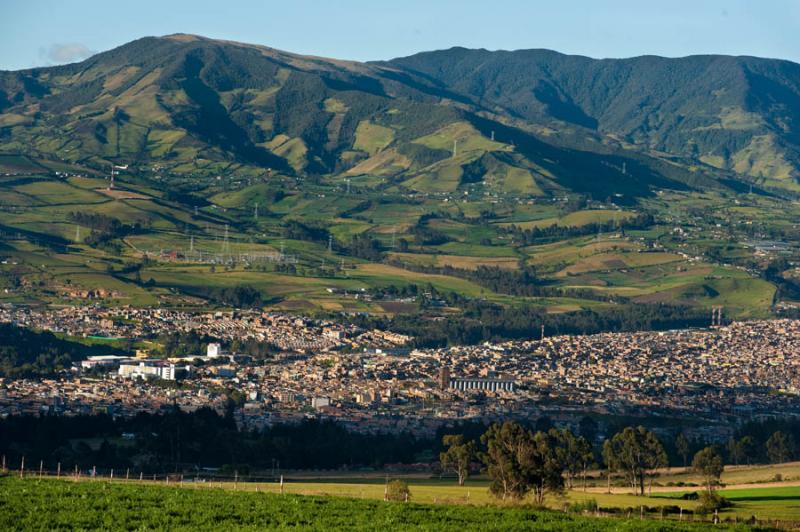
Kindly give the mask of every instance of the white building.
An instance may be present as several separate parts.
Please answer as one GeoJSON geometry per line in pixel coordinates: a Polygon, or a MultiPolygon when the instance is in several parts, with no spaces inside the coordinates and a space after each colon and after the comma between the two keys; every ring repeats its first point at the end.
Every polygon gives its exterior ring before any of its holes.
{"type": "Polygon", "coordinates": [[[207,347],[207,357],[212,358],[216,358],[222,355],[222,351],[220,343],[209,343],[207,347]]]}
{"type": "Polygon", "coordinates": [[[176,368],[174,364],[157,364],[145,362],[140,362],[137,364],[121,364],[118,371],[118,375],[127,378],[140,378],[144,379],[151,378],[157,378],[165,380],[176,380],[176,368]]]}
{"type": "Polygon", "coordinates": [[[482,390],[495,392],[500,391],[513,392],[515,388],[514,380],[493,378],[457,378],[449,381],[449,388],[462,391],[471,390],[482,390]]]}
{"type": "Polygon", "coordinates": [[[330,406],[330,399],[327,397],[314,397],[311,401],[311,406],[316,409],[330,406]]]}

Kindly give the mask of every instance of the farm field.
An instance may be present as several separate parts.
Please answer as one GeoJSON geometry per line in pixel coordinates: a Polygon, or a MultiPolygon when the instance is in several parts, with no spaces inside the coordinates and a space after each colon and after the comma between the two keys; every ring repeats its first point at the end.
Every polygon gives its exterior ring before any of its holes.
{"type": "MultiPolygon", "coordinates": [[[[228,166],[218,181],[199,181],[194,191],[173,193],[173,183],[131,174],[118,175],[113,191],[97,171],[63,163],[57,167],[74,174],[69,176],[48,174],[48,162],[8,154],[1,160],[17,173],[0,179],[0,259],[0,301],[63,304],[69,288],[106,288],[116,295],[107,304],[180,305],[209,288],[248,284],[259,290],[268,307],[312,314],[318,312],[417,313],[420,305],[380,304],[354,300],[351,290],[371,291],[412,285],[506,306],[537,305],[554,314],[639,303],[700,307],[724,306],[730,318],[768,317],[774,304],[776,285],[733,263],[748,260],[751,252],[743,243],[725,244],[712,236],[714,224],[677,239],[671,226],[685,224],[696,208],[715,213],[730,200],[714,194],[666,194],[635,207],[611,206],[598,202],[570,209],[547,197],[516,198],[520,191],[503,193],[493,200],[469,191],[461,201],[449,201],[451,192],[424,191],[411,197],[382,177],[366,175],[309,182],[283,175],[254,178],[237,165],[228,166]],[[473,277],[480,268],[517,273],[526,266],[539,285],[548,287],[547,297],[530,297],[511,283],[501,288],[473,277]],[[96,229],[76,222],[75,213],[117,222],[124,230],[99,242],[96,229]],[[627,230],[622,226],[644,213],[655,213],[664,223],[627,230]],[[378,252],[359,257],[348,248],[356,238],[372,242],[378,252]],[[552,232],[522,239],[517,231],[546,229],[552,232]],[[601,234],[586,229],[587,224],[605,224],[601,234]],[[24,284],[26,294],[2,289],[24,284]],[[275,263],[284,253],[292,266],[275,263]],[[300,230],[289,234],[287,224],[299,224],[300,230]]],[[[505,150],[508,146],[483,140],[464,123],[415,140],[433,150],[459,143],[459,159],[469,160],[483,149],[505,150]]],[[[792,212],[771,219],[764,214],[775,207],[765,198],[755,197],[724,212],[782,230],[791,226],[792,212]]],[[[390,131],[365,122],[360,128],[361,148],[367,153],[390,141],[390,131]]],[[[440,184],[432,172],[410,178],[425,186],[450,188],[449,172],[461,170],[447,159],[432,170],[447,177],[440,184]]],[[[501,181],[511,176],[505,169],[494,176],[501,181]]]]}
{"type": "MultiPolygon", "coordinates": [[[[141,529],[254,530],[290,528],[304,530],[524,530],[569,531],[578,529],[599,531],[612,530],[703,530],[712,528],[708,524],[628,519],[583,517],[567,513],[533,509],[523,506],[466,505],[389,502],[348,498],[341,496],[304,496],[288,493],[283,495],[251,491],[246,493],[216,488],[191,487],[185,483],[183,488],[151,485],[126,485],[122,482],[89,481],[83,482],[2,478],[0,482],[0,526],[4,529],[56,529],[63,528],[119,530],[141,529]]],[[[713,529],[748,530],[744,525],[724,524],[713,529]]]]}

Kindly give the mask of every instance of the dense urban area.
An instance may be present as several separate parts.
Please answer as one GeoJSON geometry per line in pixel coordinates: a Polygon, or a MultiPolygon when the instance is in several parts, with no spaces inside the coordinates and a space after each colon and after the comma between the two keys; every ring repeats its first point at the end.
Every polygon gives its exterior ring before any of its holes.
{"type": "Polygon", "coordinates": [[[743,321],[707,329],[544,337],[529,340],[434,349],[410,348],[411,337],[327,321],[258,311],[190,313],[175,310],[74,307],[52,310],[7,307],[0,310],[0,320],[17,326],[125,346],[128,354],[77,356],[72,365],[50,375],[6,377],[0,386],[0,416],[45,413],[72,415],[103,413],[125,416],[166,411],[176,405],[187,412],[210,406],[221,413],[233,402],[237,425],[255,429],[311,417],[336,420],[356,431],[409,432],[429,437],[443,424],[468,420],[486,422],[505,419],[534,419],[544,416],[572,425],[588,413],[611,416],[645,416],[704,421],[693,426],[693,437],[724,441],[736,428],[727,421],[796,415],[800,385],[800,320],[743,321]],[[176,346],[168,353],[148,349],[149,341],[169,337],[194,339],[176,346]]]}

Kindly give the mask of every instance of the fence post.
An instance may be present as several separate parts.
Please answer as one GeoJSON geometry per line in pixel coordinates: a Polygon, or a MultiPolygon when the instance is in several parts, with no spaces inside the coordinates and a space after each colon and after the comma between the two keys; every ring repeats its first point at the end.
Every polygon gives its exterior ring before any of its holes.
{"type": "Polygon", "coordinates": [[[2,455],[2,472],[5,473],[6,471],[6,459],[5,455],[2,455]]]}
{"type": "Polygon", "coordinates": [[[126,481],[129,480],[130,469],[128,467],[126,470],[126,481]]]}
{"type": "Polygon", "coordinates": [[[20,477],[21,479],[24,478],[24,472],[25,458],[23,455],[21,459],[20,473],[20,477]]]}
{"type": "Polygon", "coordinates": [[[39,475],[39,479],[41,479],[43,475],[43,460],[40,460],[39,475]]]}
{"type": "Polygon", "coordinates": [[[94,479],[96,478],[96,466],[93,466],[92,471],[91,478],[94,479]]]}
{"type": "Polygon", "coordinates": [[[110,480],[113,481],[114,475],[114,469],[112,468],[110,472],[110,480]]]}
{"type": "Polygon", "coordinates": [[[143,480],[143,473],[144,472],[140,471],[139,481],[142,482],[143,480]]]}
{"type": "Polygon", "coordinates": [[[284,492],[284,479],[282,474],[280,477],[280,493],[283,494],[284,492]]]}
{"type": "Polygon", "coordinates": [[[62,463],[58,462],[57,467],[57,478],[60,479],[61,469],[61,464],[62,463]]]}

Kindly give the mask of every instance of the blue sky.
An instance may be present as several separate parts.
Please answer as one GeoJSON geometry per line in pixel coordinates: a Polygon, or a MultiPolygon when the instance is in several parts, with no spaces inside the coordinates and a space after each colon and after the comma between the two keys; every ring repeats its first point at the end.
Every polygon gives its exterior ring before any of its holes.
{"type": "Polygon", "coordinates": [[[671,0],[658,2],[647,0],[550,0],[546,2],[518,0],[349,0],[228,0],[224,1],[182,0],[0,0],[0,69],[16,69],[74,61],[143,36],[183,32],[259,44],[295,52],[359,60],[388,59],[421,51],[461,46],[492,49],[546,48],[595,57],[625,57],[647,54],[678,56],[705,53],[719,53],[782,58],[800,62],[800,0],[671,0]]]}

